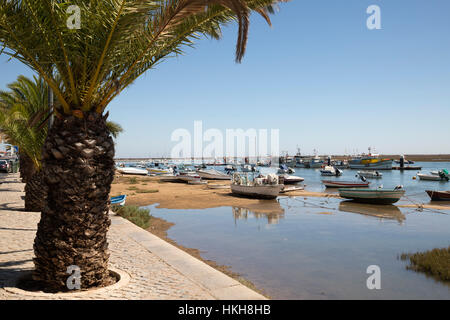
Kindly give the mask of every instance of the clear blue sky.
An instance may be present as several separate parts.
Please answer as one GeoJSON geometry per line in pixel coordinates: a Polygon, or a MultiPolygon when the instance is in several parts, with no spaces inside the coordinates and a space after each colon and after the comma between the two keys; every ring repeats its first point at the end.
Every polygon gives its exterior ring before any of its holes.
{"type": "MultiPolygon", "coordinates": [[[[175,143],[170,141],[171,132],[179,127],[193,130],[193,120],[202,120],[204,129],[249,128],[280,128],[280,149],[294,153],[298,144],[303,153],[311,153],[316,148],[320,154],[341,154],[345,152],[364,151],[371,146],[381,153],[450,153],[450,0],[295,0],[280,6],[280,11],[272,17],[273,27],[268,27],[259,15],[252,15],[247,53],[241,64],[235,64],[234,55],[237,27],[226,27],[222,41],[201,40],[195,49],[187,49],[186,55],[167,60],[146,74],[109,105],[110,119],[120,123],[125,131],[117,141],[116,155],[140,157],[168,155],[175,143]],[[380,5],[382,30],[368,30],[366,26],[366,8],[373,4],[380,5]]],[[[6,57],[0,57],[0,89],[21,74],[31,75],[30,71],[16,62],[6,62],[6,57]]]]}

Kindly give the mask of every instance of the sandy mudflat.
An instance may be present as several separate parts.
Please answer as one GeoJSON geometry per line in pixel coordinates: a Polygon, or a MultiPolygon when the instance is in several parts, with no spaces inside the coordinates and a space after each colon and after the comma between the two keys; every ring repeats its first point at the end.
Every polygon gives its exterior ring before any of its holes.
{"type": "MultiPolygon", "coordinates": [[[[266,200],[250,199],[233,196],[230,189],[210,189],[205,185],[189,185],[185,183],[165,182],[160,182],[157,177],[150,177],[125,175],[116,177],[112,185],[111,196],[123,194],[127,194],[127,204],[132,205],[145,206],[159,203],[158,208],[177,209],[201,209],[227,206],[242,207],[258,213],[275,213],[283,210],[278,202],[273,200],[266,200]]],[[[285,193],[280,195],[280,197],[284,196],[337,198],[340,196],[331,193],[306,191],[302,190],[285,193]]],[[[438,203],[428,203],[422,204],[423,208],[442,210],[450,210],[450,204],[440,202],[438,203]]],[[[209,184],[229,185],[230,181],[210,181],[209,184]]],[[[396,205],[399,207],[418,207],[412,203],[408,205],[396,205]]]]}
{"type": "MultiPolygon", "coordinates": [[[[271,200],[266,200],[250,199],[233,196],[230,189],[210,189],[205,185],[189,185],[185,183],[165,182],[160,182],[157,177],[130,176],[117,176],[112,185],[111,195],[114,196],[122,194],[127,194],[127,205],[133,205],[144,206],[159,203],[158,208],[177,209],[200,209],[227,206],[243,207],[256,212],[266,213],[277,211],[280,207],[277,201],[271,200]]],[[[294,191],[281,195],[285,196],[316,197],[337,197],[337,195],[317,192],[301,191],[294,191]]],[[[230,181],[211,181],[209,184],[229,185],[230,181]]]]}

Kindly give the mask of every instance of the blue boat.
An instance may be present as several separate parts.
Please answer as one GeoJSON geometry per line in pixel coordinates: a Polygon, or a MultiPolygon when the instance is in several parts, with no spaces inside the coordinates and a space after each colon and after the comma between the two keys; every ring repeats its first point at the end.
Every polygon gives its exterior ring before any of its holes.
{"type": "Polygon", "coordinates": [[[115,205],[124,206],[125,204],[126,199],[126,195],[119,195],[121,196],[111,197],[111,200],[110,198],[111,205],[115,205]]]}

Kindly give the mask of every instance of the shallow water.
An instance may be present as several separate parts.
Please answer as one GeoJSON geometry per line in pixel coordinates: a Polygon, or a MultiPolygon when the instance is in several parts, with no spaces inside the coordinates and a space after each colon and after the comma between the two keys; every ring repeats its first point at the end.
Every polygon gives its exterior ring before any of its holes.
{"type": "MultiPolygon", "coordinates": [[[[200,249],[203,257],[231,267],[232,271],[242,274],[274,299],[450,299],[450,284],[438,281],[421,273],[406,270],[407,262],[397,259],[402,254],[450,246],[450,210],[427,210],[419,211],[413,208],[400,208],[396,206],[378,206],[359,204],[332,198],[279,197],[277,202],[269,202],[273,209],[272,214],[252,212],[244,208],[222,207],[209,209],[189,210],[158,209],[151,205],[151,215],[176,223],[168,232],[168,236],[184,246],[200,249]],[[369,276],[366,272],[368,265],[378,265],[381,270],[381,290],[369,290],[365,282],[369,276]]],[[[411,199],[418,202],[429,202],[424,189],[450,189],[450,183],[428,182],[411,180],[416,171],[386,171],[382,180],[383,185],[388,188],[402,183],[411,199]]],[[[307,189],[314,191],[322,191],[320,172],[310,169],[298,169],[296,173],[306,179],[307,189]]],[[[424,166],[423,172],[450,167],[449,163],[433,163],[434,166],[424,166]]],[[[268,208],[268,202],[261,200],[261,208],[268,208]]],[[[345,170],[347,175],[357,171],[345,170]]],[[[407,199],[398,203],[408,204],[407,199]]],[[[344,175],[342,179],[350,178],[344,175]]]]}

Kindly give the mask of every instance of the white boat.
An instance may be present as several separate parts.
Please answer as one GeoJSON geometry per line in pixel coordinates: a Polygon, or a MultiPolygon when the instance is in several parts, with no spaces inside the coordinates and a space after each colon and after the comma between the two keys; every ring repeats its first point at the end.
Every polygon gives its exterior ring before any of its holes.
{"type": "Polygon", "coordinates": [[[178,175],[170,174],[163,174],[158,176],[160,181],[167,182],[179,182],[178,175]]]}
{"type": "Polygon", "coordinates": [[[292,184],[299,183],[304,181],[304,178],[296,176],[294,176],[286,174],[281,174],[280,176],[279,174],[280,183],[285,184],[292,184]]]}
{"type": "Polygon", "coordinates": [[[173,173],[173,169],[172,168],[156,167],[150,167],[146,169],[149,172],[153,174],[171,174],[173,173]]]}
{"type": "Polygon", "coordinates": [[[449,181],[449,176],[443,173],[437,174],[439,175],[431,174],[426,174],[418,173],[417,176],[418,176],[420,180],[429,181],[449,181]]]}
{"type": "Polygon", "coordinates": [[[209,184],[206,186],[210,189],[229,189],[230,187],[230,185],[223,185],[213,184],[209,184]]]}
{"type": "Polygon", "coordinates": [[[146,169],[142,169],[133,167],[116,167],[116,170],[119,172],[123,174],[140,175],[148,175],[148,171],[146,169]]]}
{"type": "Polygon", "coordinates": [[[322,176],[339,176],[343,174],[342,170],[334,168],[333,166],[325,166],[325,168],[320,170],[322,176]]]}
{"type": "Polygon", "coordinates": [[[284,185],[246,185],[236,185],[232,184],[231,187],[232,193],[249,197],[253,198],[268,199],[274,199],[278,196],[284,185]]]}
{"type": "Polygon", "coordinates": [[[232,193],[238,195],[252,198],[267,199],[274,199],[278,196],[280,192],[284,187],[284,185],[278,183],[278,176],[275,175],[261,176],[259,178],[255,178],[253,181],[249,181],[247,176],[244,177],[237,173],[233,174],[233,181],[231,185],[231,189],[232,193]]]}
{"type": "Polygon", "coordinates": [[[217,170],[211,169],[201,169],[197,171],[197,172],[200,177],[204,179],[215,180],[229,180],[231,179],[230,175],[228,175],[217,170]]]}
{"type": "Polygon", "coordinates": [[[201,179],[201,177],[197,174],[180,174],[176,177],[178,177],[178,180],[186,182],[193,181],[200,181],[201,179]]]}
{"type": "Polygon", "coordinates": [[[288,173],[291,174],[295,173],[295,170],[293,168],[289,167],[285,164],[281,164],[279,167],[279,168],[277,172],[279,174],[284,174],[288,173]]]}
{"type": "Polygon", "coordinates": [[[194,180],[188,181],[188,184],[195,185],[203,185],[208,183],[205,181],[200,180],[198,179],[199,180],[194,180]]]}
{"type": "Polygon", "coordinates": [[[377,171],[359,171],[357,172],[360,177],[371,178],[378,179],[382,178],[382,173],[381,173],[377,171]]]}

